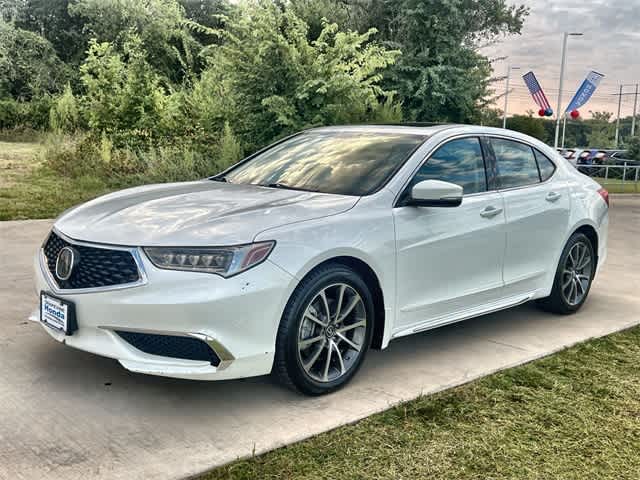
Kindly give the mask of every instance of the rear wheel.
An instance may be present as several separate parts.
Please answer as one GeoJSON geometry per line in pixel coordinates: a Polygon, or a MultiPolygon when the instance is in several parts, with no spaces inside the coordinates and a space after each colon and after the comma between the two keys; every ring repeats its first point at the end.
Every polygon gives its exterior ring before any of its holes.
{"type": "Polygon", "coordinates": [[[539,305],[546,310],[562,314],[569,314],[578,310],[584,303],[588,295],[596,268],[596,258],[593,245],[587,236],[581,233],[575,233],[568,241],[560,258],[555,277],[551,295],[538,301],[539,305]]]}
{"type": "Polygon", "coordinates": [[[283,315],[277,336],[274,372],[285,385],[308,395],[319,395],[333,391],[345,385],[356,373],[363,361],[371,342],[374,317],[374,305],[369,290],[360,276],[348,267],[338,264],[329,264],[313,272],[302,281],[291,297],[283,315]]]}

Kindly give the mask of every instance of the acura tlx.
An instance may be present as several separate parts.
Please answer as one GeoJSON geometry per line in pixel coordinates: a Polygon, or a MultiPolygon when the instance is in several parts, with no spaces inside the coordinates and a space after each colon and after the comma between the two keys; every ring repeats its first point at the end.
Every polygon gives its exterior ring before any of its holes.
{"type": "Polygon", "coordinates": [[[105,195],[67,211],[58,218],[35,257],[36,285],[41,307],[32,315],[52,337],[66,345],[118,360],[127,370],[155,375],[200,380],[231,379],[272,373],[286,385],[308,395],[324,394],[345,385],[358,371],[369,348],[384,349],[393,339],[535,300],[543,309],[560,314],[575,313],[586,301],[595,273],[605,260],[608,224],[608,193],[539,140],[508,130],[469,126],[367,126],[313,128],[286,138],[258,152],[216,176],[198,181],[144,186],[105,195]]]}

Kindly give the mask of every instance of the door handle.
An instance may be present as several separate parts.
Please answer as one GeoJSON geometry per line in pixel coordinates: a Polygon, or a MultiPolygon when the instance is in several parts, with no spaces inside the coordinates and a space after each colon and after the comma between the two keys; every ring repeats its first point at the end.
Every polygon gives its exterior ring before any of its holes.
{"type": "Polygon", "coordinates": [[[497,208],[492,206],[488,206],[480,212],[480,216],[484,217],[485,218],[492,218],[497,215],[501,213],[503,210],[502,208],[497,208]]]}
{"type": "Polygon", "coordinates": [[[550,192],[546,195],[545,199],[550,202],[554,202],[558,200],[561,196],[561,194],[556,192],[552,192],[554,191],[550,192]]]}

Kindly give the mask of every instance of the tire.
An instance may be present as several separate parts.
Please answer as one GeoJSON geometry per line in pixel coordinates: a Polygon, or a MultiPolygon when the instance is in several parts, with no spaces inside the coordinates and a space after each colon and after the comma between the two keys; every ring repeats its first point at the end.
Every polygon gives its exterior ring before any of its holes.
{"type": "Polygon", "coordinates": [[[303,394],[316,396],[329,393],[346,385],[358,371],[371,344],[374,322],[374,303],[369,289],[361,277],[352,269],[342,264],[332,263],[320,267],[309,274],[300,282],[287,304],[277,333],[275,358],[273,372],[282,384],[303,394]]]}
{"type": "Polygon", "coordinates": [[[579,310],[586,301],[595,273],[597,258],[591,240],[582,233],[574,233],[570,238],[564,248],[557,268],[552,289],[550,296],[536,302],[544,310],[560,314],[571,314],[579,310]],[[584,250],[586,257],[581,257],[584,250]],[[588,256],[588,263],[585,262],[588,256]]]}

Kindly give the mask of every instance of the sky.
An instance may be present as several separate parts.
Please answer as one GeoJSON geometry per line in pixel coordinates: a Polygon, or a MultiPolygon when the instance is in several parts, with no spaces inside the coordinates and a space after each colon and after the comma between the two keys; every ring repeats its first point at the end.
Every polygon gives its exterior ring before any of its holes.
{"type": "MultiPolygon", "coordinates": [[[[483,49],[483,53],[492,58],[508,56],[508,60],[496,61],[494,65],[495,76],[506,74],[508,63],[521,69],[512,71],[508,110],[509,114],[524,113],[529,109],[538,110],[521,78],[528,70],[533,70],[555,112],[558,98],[563,31],[582,32],[584,36],[568,37],[567,55],[562,104],[564,109],[590,70],[594,70],[605,75],[593,97],[579,112],[585,117],[589,117],[588,110],[617,112],[618,97],[610,94],[618,93],[620,84],[624,84],[623,93],[635,93],[635,83],[640,82],[640,0],[519,0],[531,10],[525,22],[522,34],[508,37],[499,43],[483,49]]],[[[632,115],[634,95],[622,96],[621,117],[632,115]]],[[[504,92],[504,83],[496,85],[496,93],[504,92]]],[[[504,105],[500,99],[497,106],[502,109],[504,105]]],[[[508,0],[512,5],[517,2],[508,0]]]]}

